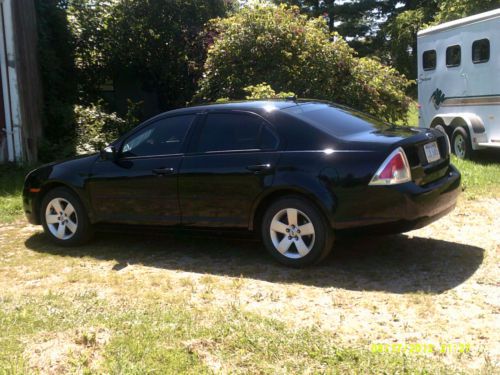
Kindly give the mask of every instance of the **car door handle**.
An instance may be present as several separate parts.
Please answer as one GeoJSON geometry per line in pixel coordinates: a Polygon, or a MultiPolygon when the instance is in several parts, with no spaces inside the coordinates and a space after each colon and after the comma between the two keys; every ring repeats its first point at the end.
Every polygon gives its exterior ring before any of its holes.
{"type": "Polygon", "coordinates": [[[159,168],[158,169],[154,169],[151,171],[155,174],[160,175],[167,175],[172,174],[175,172],[174,168],[159,168]]]}
{"type": "Polygon", "coordinates": [[[270,164],[260,164],[258,165],[251,165],[247,166],[247,169],[256,173],[256,174],[260,173],[269,172],[273,171],[274,167],[270,164]]]}

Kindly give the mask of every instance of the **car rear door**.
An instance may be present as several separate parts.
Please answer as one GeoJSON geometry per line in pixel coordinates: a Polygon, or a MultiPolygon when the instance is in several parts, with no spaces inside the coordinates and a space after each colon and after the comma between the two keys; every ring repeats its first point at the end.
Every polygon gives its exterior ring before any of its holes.
{"type": "Polygon", "coordinates": [[[196,115],[183,115],[181,116],[167,117],[156,120],[131,135],[120,144],[116,160],[100,160],[95,163],[88,186],[92,207],[97,221],[119,223],[173,225],[180,223],[180,212],[178,200],[177,181],[179,167],[182,159],[183,144],[196,115]]]}
{"type": "Polygon", "coordinates": [[[274,169],[278,160],[279,139],[271,125],[257,114],[238,111],[212,112],[207,114],[197,133],[189,152],[184,156],[179,175],[179,198],[182,215],[182,224],[187,226],[226,227],[247,227],[254,202],[259,195],[266,187],[271,186],[274,176],[274,169]]]}

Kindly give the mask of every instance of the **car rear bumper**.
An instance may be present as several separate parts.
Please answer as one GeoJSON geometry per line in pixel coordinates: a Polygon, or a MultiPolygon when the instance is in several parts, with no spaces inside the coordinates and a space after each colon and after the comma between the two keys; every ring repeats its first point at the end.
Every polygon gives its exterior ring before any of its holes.
{"type": "Polygon", "coordinates": [[[369,186],[350,202],[343,204],[339,201],[340,208],[337,213],[337,219],[334,225],[334,229],[351,229],[355,228],[369,230],[378,233],[399,233],[423,227],[449,213],[455,206],[460,190],[461,175],[454,166],[450,165],[445,176],[424,186],[420,186],[412,182],[399,185],[387,186],[369,186]],[[351,216],[343,220],[343,212],[354,213],[355,217],[351,216]]]}

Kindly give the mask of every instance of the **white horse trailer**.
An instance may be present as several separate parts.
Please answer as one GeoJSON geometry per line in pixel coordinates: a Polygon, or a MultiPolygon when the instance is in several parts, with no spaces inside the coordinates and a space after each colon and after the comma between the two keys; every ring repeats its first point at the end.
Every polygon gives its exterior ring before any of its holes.
{"type": "Polygon", "coordinates": [[[419,127],[434,127],[446,133],[451,141],[452,151],[460,158],[470,158],[473,151],[489,147],[500,148],[500,9],[499,9],[435,26],[418,32],[417,39],[418,61],[418,79],[419,127]]]}

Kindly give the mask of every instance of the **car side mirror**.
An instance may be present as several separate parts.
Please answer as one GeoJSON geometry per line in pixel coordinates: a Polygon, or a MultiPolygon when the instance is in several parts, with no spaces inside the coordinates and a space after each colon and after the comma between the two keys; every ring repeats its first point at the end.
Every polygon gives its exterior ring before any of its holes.
{"type": "Polygon", "coordinates": [[[100,151],[100,155],[102,160],[115,160],[116,158],[116,150],[114,146],[108,146],[106,147],[100,151]]]}

